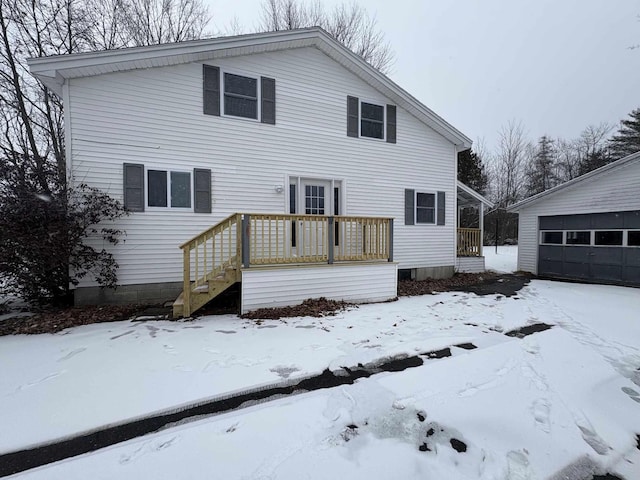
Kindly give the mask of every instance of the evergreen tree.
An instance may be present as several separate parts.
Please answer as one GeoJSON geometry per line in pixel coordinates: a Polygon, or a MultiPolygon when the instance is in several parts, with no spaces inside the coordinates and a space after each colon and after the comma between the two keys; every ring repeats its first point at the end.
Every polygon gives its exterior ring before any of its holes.
{"type": "Polygon", "coordinates": [[[556,154],[554,141],[546,135],[540,138],[531,163],[528,168],[527,183],[528,194],[533,195],[540,193],[556,185],[558,181],[558,177],[556,173],[556,154]]]}
{"type": "Polygon", "coordinates": [[[613,159],[619,159],[636,152],[640,151],[640,108],[637,108],[629,114],[630,119],[621,120],[621,127],[615,135],[609,140],[610,153],[613,159]]]}
{"type": "Polygon", "coordinates": [[[479,193],[485,195],[488,184],[488,176],[485,170],[485,167],[479,155],[470,149],[458,153],[458,180],[465,184],[479,193]]]}

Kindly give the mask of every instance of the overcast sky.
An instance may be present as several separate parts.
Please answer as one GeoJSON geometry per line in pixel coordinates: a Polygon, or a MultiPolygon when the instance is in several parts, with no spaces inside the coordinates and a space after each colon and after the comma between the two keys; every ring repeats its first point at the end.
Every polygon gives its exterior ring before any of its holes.
{"type": "MultiPolygon", "coordinates": [[[[616,124],[632,110],[640,107],[640,49],[628,48],[640,44],[640,0],[356,0],[374,15],[396,54],[396,60],[389,77],[472,139],[483,139],[490,150],[496,143],[499,129],[511,120],[521,121],[529,137],[533,140],[544,134],[554,137],[574,138],[588,125],[604,122],[616,124]]],[[[214,18],[211,27],[218,32],[227,28],[234,17],[250,31],[257,25],[261,11],[262,0],[207,0],[214,18]]],[[[342,2],[325,0],[327,7],[342,2]]]]}

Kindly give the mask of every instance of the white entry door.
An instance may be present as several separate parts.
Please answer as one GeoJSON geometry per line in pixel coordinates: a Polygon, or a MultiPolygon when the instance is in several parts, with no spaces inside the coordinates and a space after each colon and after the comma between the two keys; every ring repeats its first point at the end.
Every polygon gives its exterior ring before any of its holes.
{"type": "MultiPolygon", "coordinates": [[[[300,190],[299,194],[300,198],[298,212],[299,214],[325,216],[332,214],[332,190],[330,181],[322,180],[303,179],[300,183],[300,190]]],[[[328,224],[321,220],[308,219],[298,222],[298,254],[304,256],[324,256],[328,255],[328,247],[326,243],[328,224]]]]}

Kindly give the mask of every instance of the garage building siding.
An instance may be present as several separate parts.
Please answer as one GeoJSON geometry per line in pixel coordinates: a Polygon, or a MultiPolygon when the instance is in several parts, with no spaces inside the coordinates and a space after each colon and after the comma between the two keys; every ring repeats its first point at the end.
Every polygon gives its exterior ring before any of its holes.
{"type": "MultiPolygon", "coordinates": [[[[566,215],[593,214],[608,214],[615,212],[640,210],[640,156],[637,159],[626,163],[617,168],[613,168],[567,187],[530,204],[524,205],[516,210],[519,214],[519,234],[518,269],[524,271],[538,274],[538,256],[540,217],[550,217],[566,215]]],[[[637,248],[632,252],[627,255],[638,255],[637,248]]],[[[570,221],[578,222],[582,220],[577,218],[570,221]]],[[[579,249],[572,254],[579,255],[579,249]]],[[[579,229],[576,225],[571,229],[579,229]]]]}

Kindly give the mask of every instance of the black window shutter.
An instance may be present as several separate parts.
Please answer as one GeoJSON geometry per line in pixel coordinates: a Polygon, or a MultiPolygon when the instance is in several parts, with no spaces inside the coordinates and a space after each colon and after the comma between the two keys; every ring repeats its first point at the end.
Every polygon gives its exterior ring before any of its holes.
{"type": "Polygon", "coordinates": [[[218,67],[207,65],[203,65],[203,108],[204,114],[220,116],[220,72],[218,67]]]}
{"type": "Polygon", "coordinates": [[[140,164],[135,164],[125,163],[123,166],[123,182],[124,206],[126,210],[134,212],[140,212],[144,211],[145,202],[144,201],[144,165],[140,164]]]}
{"type": "Polygon", "coordinates": [[[261,123],[274,124],[276,123],[276,98],[275,79],[265,77],[261,77],[261,123]]]}
{"type": "Polygon", "coordinates": [[[357,97],[347,96],[347,135],[351,137],[359,137],[359,114],[358,110],[359,104],[359,100],[357,97]]]}
{"type": "Polygon", "coordinates": [[[212,204],[211,193],[211,170],[207,169],[200,169],[196,168],[194,171],[194,213],[211,213],[212,209],[211,204],[212,204]]]}
{"type": "Polygon", "coordinates": [[[445,225],[445,192],[439,191],[437,194],[437,225],[445,225]]]}
{"type": "Polygon", "coordinates": [[[387,132],[386,141],[389,143],[396,143],[396,105],[386,105],[387,115],[387,124],[386,128],[387,132]]]}
{"type": "Polygon", "coordinates": [[[405,225],[415,225],[415,204],[414,206],[415,198],[415,191],[411,189],[405,189],[405,225]]]}

